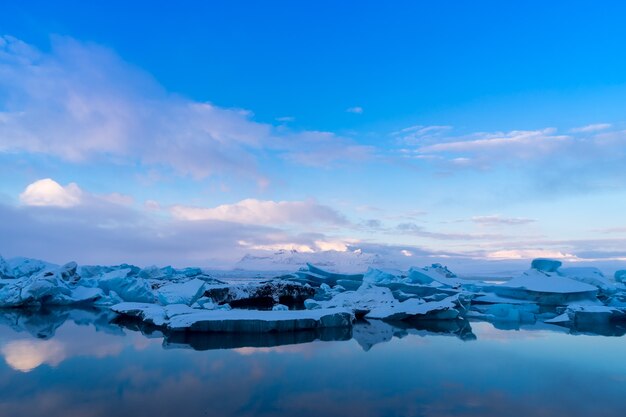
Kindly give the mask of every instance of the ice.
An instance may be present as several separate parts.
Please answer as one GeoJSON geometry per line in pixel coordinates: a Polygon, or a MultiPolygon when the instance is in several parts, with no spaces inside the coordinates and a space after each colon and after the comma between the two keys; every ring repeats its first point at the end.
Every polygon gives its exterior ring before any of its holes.
{"type": "Polygon", "coordinates": [[[591,267],[573,267],[571,268],[562,268],[557,271],[559,275],[581,282],[597,287],[605,293],[612,293],[618,290],[617,289],[614,282],[605,277],[603,273],[599,269],[591,267]]]}
{"type": "Polygon", "coordinates": [[[556,272],[558,268],[562,265],[562,262],[557,260],[542,258],[538,258],[533,260],[531,264],[531,268],[534,269],[545,272],[556,272]]]}
{"type": "Polygon", "coordinates": [[[148,326],[158,326],[165,335],[166,329],[220,332],[275,332],[319,329],[337,326],[350,327],[354,317],[371,320],[370,327],[362,329],[363,346],[370,346],[368,332],[374,332],[374,327],[384,329],[379,336],[387,339],[388,328],[379,321],[397,322],[399,336],[405,326],[423,326],[434,320],[441,327],[451,327],[442,323],[467,318],[490,321],[496,325],[511,328],[522,323],[548,322],[574,329],[626,320],[626,270],[616,271],[614,280],[608,278],[598,269],[589,267],[561,268],[559,261],[540,259],[533,261],[532,268],[508,281],[497,282],[461,279],[441,263],[405,271],[369,267],[365,274],[343,274],[324,270],[309,264],[299,277],[283,276],[268,280],[233,281],[226,283],[215,280],[199,268],[150,267],[142,269],[136,266],[124,264],[115,266],[80,266],[73,262],[58,266],[41,261],[18,258],[7,261],[0,257],[0,308],[46,309],[53,306],[110,307],[117,315],[135,317],[148,326]]]}
{"type": "Polygon", "coordinates": [[[357,317],[364,315],[374,308],[397,303],[392,293],[388,288],[375,286],[364,282],[363,285],[356,291],[348,291],[336,294],[332,299],[325,301],[319,301],[314,304],[312,303],[306,304],[308,300],[304,301],[307,308],[344,308],[349,309],[355,313],[357,317]]]}
{"type": "Polygon", "coordinates": [[[10,270],[9,266],[3,257],[0,254],[0,279],[7,279],[14,278],[11,273],[10,270]]]}
{"type": "Polygon", "coordinates": [[[208,285],[205,294],[218,304],[228,303],[234,307],[249,308],[260,308],[258,307],[270,308],[274,305],[280,303],[288,305],[296,305],[303,302],[306,298],[313,298],[316,292],[313,287],[295,282],[278,279],[271,281],[267,281],[239,284],[208,285]]]}
{"type": "Polygon", "coordinates": [[[40,260],[20,257],[16,258],[12,258],[5,262],[8,266],[9,276],[17,279],[25,277],[29,277],[37,273],[56,269],[57,265],[46,262],[40,260]]]}
{"type": "Polygon", "coordinates": [[[97,286],[102,289],[107,293],[113,291],[121,297],[124,301],[135,302],[145,302],[150,303],[155,301],[155,297],[149,284],[144,279],[132,275],[133,271],[131,268],[122,268],[105,273],[97,279],[97,286]]]}
{"type": "Polygon", "coordinates": [[[122,302],[124,303],[117,304],[111,307],[111,311],[125,316],[136,317],[149,324],[157,326],[164,326],[167,322],[166,312],[164,307],[152,303],[130,302],[122,302]]]}
{"type": "Polygon", "coordinates": [[[380,285],[399,282],[406,282],[407,274],[399,270],[389,269],[379,269],[370,267],[364,275],[363,281],[370,284],[380,285]]]}
{"type": "Polygon", "coordinates": [[[172,318],[167,325],[168,329],[176,331],[184,330],[210,332],[230,332],[253,333],[280,332],[332,327],[350,327],[355,318],[348,310],[334,309],[320,309],[316,310],[263,311],[245,310],[220,311],[218,310],[197,312],[190,314],[179,315],[172,318]]]}
{"type": "Polygon", "coordinates": [[[495,293],[500,296],[534,301],[539,304],[552,305],[563,305],[584,300],[593,301],[597,300],[598,287],[563,276],[553,273],[544,272],[537,269],[531,269],[503,284],[491,287],[495,293]]]}
{"type": "Polygon", "coordinates": [[[408,276],[408,280],[412,283],[428,285],[443,285],[449,287],[458,287],[461,285],[462,281],[454,274],[445,267],[440,264],[433,264],[429,267],[419,268],[410,268],[408,276]]]}
{"type": "Polygon", "coordinates": [[[307,263],[308,270],[311,272],[320,276],[328,278],[332,280],[342,280],[359,281],[363,281],[363,274],[345,274],[330,272],[317,267],[309,263],[307,263]]]}
{"type": "Polygon", "coordinates": [[[205,289],[205,281],[195,278],[183,283],[173,283],[164,285],[157,290],[157,296],[159,303],[163,305],[174,304],[181,304],[190,305],[196,302],[199,298],[203,296],[205,289]]]}
{"type": "Polygon", "coordinates": [[[618,321],[622,321],[626,320],[626,312],[622,309],[608,306],[598,305],[588,306],[590,305],[569,305],[562,314],[553,319],[545,320],[546,323],[559,324],[584,325],[605,325],[611,322],[618,321]]]}
{"type": "Polygon", "coordinates": [[[209,310],[215,309],[217,306],[210,297],[205,296],[200,298],[192,305],[192,307],[197,308],[201,308],[209,310]]]}
{"type": "Polygon", "coordinates": [[[490,304],[486,305],[472,305],[472,311],[467,314],[467,317],[474,318],[478,318],[489,321],[512,322],[527,322],[534,323],[536,319],[536,315],[540,312],[539,306],[535,304],[490,304]]]}
{"type": "Polygon", "coordinates": [[[311,264],[307,263],[305,268],[303,268],[295,273],[296,278],[303,282],[318,286],[323,285],[328,285],[332,286],[337,285],[337,281],[348,281],[359,282],[363,281],[363,274],[343,274],[326,271],[311,264]]]}
{"type": "Polygon", "coordinates": [[[403,302],[373,309],[364,317],[368,319],[399,320],[414,319],[431,319],[442,320],[457,319],[465,313],[469,305],[470,301],[469,297],[461,294],[457,294],[440,301],[426,302],[419,299],[410,299],[403,302]]]}

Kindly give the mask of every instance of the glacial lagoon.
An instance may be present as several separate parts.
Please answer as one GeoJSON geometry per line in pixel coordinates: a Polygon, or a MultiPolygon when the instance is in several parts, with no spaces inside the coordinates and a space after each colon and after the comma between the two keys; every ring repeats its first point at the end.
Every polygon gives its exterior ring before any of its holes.
{"type": "Polygon", "coordinates": [[[0,416],[96,416],[440,416],[621,416],[626,406],[626,339],[622,336],[626,329],[616,324],[603,328],[600,334],[548,324],[509,325],[470,320],[412,324],[358,321],[351,329],[279,334],[204,334],[166,335],[137,323],[116,321],[108,309],[53,309],[35,312],[12,310],[0,312],[0,416]]]}

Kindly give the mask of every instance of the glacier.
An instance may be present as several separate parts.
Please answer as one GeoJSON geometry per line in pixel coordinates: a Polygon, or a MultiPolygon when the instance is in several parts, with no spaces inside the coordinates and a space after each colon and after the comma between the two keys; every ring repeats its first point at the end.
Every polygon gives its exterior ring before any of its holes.
{"type": "Polygon", "coordinates": [[[330,329],[355,329],[354,336],[362,339],[363,346],[372,346],[373,329],[384,339],[416,326],[443,329],[448,333],[471,334],[462,331],[470,321],[487,321],[503,328],[518,328],[525,325],[541,323],[573,330],[601,328],[617,323],[626,323],[626,271],[620,270],[610,277],[594,267],[563,267],[559,260],[534,259],[528,269],[509,279],[494,280],[459,276],[440,263],[405,270],[371,267],[362,273],[332,271],[307,263],[296,271],[269,279],[256,278],[244,280],[218,279],[202,268],[140,267],[126,264],[110,266],[79,265],[74,262],[59,265],[27,258],[4,259],[0,256],[0,309],[5,312],[18,311],[36,311],[53,308],[102,308],[107,311],[106,320],[141,326],[147,332],[157,331],[180,340],[187,338],[173,333],[276,333],[306,331],[315,339],[330,329]]]}

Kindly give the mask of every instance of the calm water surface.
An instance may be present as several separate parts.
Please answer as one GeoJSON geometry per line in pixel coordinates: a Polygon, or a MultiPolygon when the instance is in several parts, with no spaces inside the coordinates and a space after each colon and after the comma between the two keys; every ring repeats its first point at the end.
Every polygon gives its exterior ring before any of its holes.
{"type": "Polygon", "coordinates": [[[110,324],[107,312],[73,310],[26,315],[13,312],[0,312],[0,416],[299,416],[623,416],[626,409],[626,338],[584,334],[568,334],[568,330],[543,325],[505,331],[483,322],[439,324],[395,327],[384,323],[357,325],[352,334],[344,332],[283,336],[164,336],[158,332],[144,333],[132,325],[110,324]]]}

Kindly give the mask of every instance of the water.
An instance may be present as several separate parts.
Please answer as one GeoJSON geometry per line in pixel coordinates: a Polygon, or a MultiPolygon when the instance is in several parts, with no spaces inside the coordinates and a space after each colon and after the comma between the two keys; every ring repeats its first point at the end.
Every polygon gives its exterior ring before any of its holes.
{"type": "Polygon", "coordinates": [[[342,332],[281,337],[231,337],[209,336],[164,338],[159,332],[144,334],[132,324],[110,324],[108,312],[74,310],[25,315],[14,312],[0,313],[0,416],[299,416],[622,416],[626,407],[626,338],[567,333],[567,330],[545,325],[519,329],[501,330],[488,323],[455,324],[394,327],[381,323],[377,326],[357,325],[353,338],[342,332]]]}

